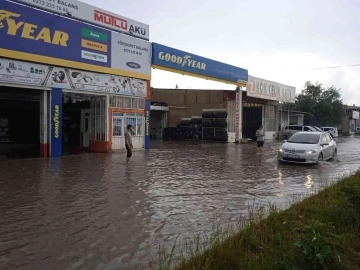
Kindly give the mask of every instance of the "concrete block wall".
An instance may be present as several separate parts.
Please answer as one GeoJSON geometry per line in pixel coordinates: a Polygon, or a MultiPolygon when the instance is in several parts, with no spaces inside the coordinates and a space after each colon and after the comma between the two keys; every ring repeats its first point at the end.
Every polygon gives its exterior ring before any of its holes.
{"type": "Polygon", "coordinates": [[[201,116],[203,109],[217,109],[226,108],[226,104],[224,101],[224,90],[197,90],[175,89],[163,89],[151,88],[151,101],[164,102],[169,106],[168,121],[168,127],[176,127],[179,123],[182,118],[189,118],[193,116],[201,116]]]}

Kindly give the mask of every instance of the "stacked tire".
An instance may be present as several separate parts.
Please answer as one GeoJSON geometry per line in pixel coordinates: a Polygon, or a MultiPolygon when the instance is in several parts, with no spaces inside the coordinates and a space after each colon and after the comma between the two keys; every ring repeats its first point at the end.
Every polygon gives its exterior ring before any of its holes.
{"type": "Polygon", "coordinates": [[[202,137],[202,117],[193,116],[191,119],[191,127],[192,135],[197,135],[200,140],[202,137]]]}
{"type": "Polygon", "coordinates": [[[219,110],[215,110],[214,113],[214,121],[215,131],[214,140],[220,142],[228,142],[227,122],[227,114],[228,116],[226,109],[223,109],[219,110]]]}
{"type": "Polygon", "coordinates": [[[203,120],[202,125],[203,123],[203,140],[208,140],[222,142],[227,142],[228,140],[227,125],[227,112],[224,108],[219,110],[203,110],[202,116],[203,120]]]}
{"type": "Polygon", "coordinates": [[[182,118],[179,125],[179,139],[190,139],[192,138],[191,133],[191,118],[182,118]]]}

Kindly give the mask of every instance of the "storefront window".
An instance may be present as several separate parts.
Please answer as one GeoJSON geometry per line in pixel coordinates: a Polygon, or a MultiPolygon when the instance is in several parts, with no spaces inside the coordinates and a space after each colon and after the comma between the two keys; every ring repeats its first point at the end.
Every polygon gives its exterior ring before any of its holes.
{"type": "Polygon", "coordinates": [[[133,127],[133,136],[143,136],[144,134],[144,115],[142,114],[130,113],[113,113],[113,136],[124,136],[124,134],[128,125],[132,125],[133,127]]]}
{"type": "Polygon", "coordinates": [[[112,96],[110,97],[109,106],[113,108],[132,109],[144,109],[145,105],[145,99],[143,98],[132,97],[116,96],[112,96]]]}
{"type": "Polygon", "coordinates": [[[137,126],[136,131],[137,135],[144,135],[144,118],[142,117],[143,118],[138,117],[137,120],[137,126]]]}
{"type": "Polygon", "coordinates": [[[265,106],[265,130],[268,131],[276,131],[276,113],[275,106],[265,106]]]}
{"type": "Polygon", "coordinates": [[[116,119],[114,116],[113,121],[113,136],[123,136],[123,128],[122,124],[123,122],[123,118],[117,117],[116,119]]]}
{"type": "Polygon", "coordinates": [[[96,96],[98,97],[92,97],[91,100],[92,121],[91,124],[91,140],[96,141],[105,141],[107,140],[106,135],[106,109],[107,111],[106,104],[106,97],[96,96]]]}

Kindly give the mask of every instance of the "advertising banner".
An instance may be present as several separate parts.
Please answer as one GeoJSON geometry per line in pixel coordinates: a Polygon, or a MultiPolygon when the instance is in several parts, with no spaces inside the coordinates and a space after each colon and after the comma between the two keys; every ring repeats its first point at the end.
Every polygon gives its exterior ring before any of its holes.
{"type": "Polygon", "coordinates": [[[58,157],[62,155],[62,89],[57,88],[53,88],[51,94],[51,153],[51,157],[58,157]]]}
{"type": "MultiPolygon", "coordinates": [[[[135,54],[133,61],[130,57],[123,59],[119,58],[127,52],[121,52],[119,47],[114,48],[119,51],[112,51],[112,37],[115,37],[117,41],[122,34],[113,32],[103,29],[51,14],[7,1],[0,1],[0,34],[3,38],[0,44],[0,57],[12,58],[58,66],[87,70],[102,73],[112,74],[143,79],[150,79],[151,67],[151,51],[145,52],[140,56],[135,54]],[[120,55],[113,63],[112,59],[113,55],[120,55]],[[136,65],[129,65],[133,62],[143,68],[135,68],[136,65]]],[[[150,46],[149,42],[133,38],[133,46],[143,47],[150,46]]]]}
{"type": "Polygon", "coordinates": [[[249,75],[247,86],[246,85],[247,96],[258,98],[278,101],[282,102],[295,103],[295,99],[296,89],[295,87],[289,86],[274,82],[262,79],[249,75]]]}
{"type": "Polygon", "coordinates": [[[232,84],[245,86],[248,79],[248,72],[247,70],[212,60],[162,45],[153,42],[152,53],[152,66],[155,68],[166,70],[178,73],[227,83],[232,84]]]}
{"type": "Polygon", "coordinates": [[[15,1],[59,14],[71,16],[73,18],[104,27],[127,34],[147,40],[149,40],[149,26],[140,22],[109,12],[88,4],[75,0],[15,0],[15,1]]]}
{"type": "Polygon", "coordinates": [[[0,59],[0,82],[19,84],[60,88],[67,90],[71,90],[109,93],[110,94],[125,95],[129,96],[146,97],[146,81],[132,78],[119,76],[96,73],[65,68],[12,60],[4,59],[0,59]]]}
{"type": "Polygon", "coordinates": [[[151,106],[151,102],[150,100],[146,100],[145,103],[145,149],[150,149],[150,116],[151,106]]]}
{"type": "Polygon", "coordinates": [[[352,111],[352,119],[359,119],[359,117],[360,113],[357,111],[352,111]]]}
{"type": "Polygon", "coordinates": [[[112,50],[111,56],[112,62],[112,68],[116,69],[123,70],[130,72],[135,72],[148,75],[150,78],[151,72],[151,43],[146,41],[133,38],[132,37],[113,32],[112,33],[112,40],[111,44],[112,50]]]}

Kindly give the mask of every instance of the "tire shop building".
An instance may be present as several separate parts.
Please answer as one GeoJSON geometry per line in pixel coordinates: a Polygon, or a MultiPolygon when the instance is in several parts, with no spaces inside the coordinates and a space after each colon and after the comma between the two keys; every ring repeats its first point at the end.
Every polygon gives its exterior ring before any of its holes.
{"type": "Polygon", "coordinates": [[[202,127],[196,132],[211,134],[207,137],[213,137],[223,138],[226,136],[234,141],[239,141],[241,138],[241,98],[240,87],[245,87],[248,79],[248,71],[245,69],[226,64],[196,55],[155,43],[152,43],[152,68],[215,81],[233,85],[239,91],[233,91],[234,98],[229,104],[224,100],[225,91],[188,90],[172,89],[152,89],[151,94],[152,105],[151,108],[151,129],[152,137],[161,139],[165,135],[164,130],[169,127],[174,127],[182,122],[189,126],[193,120],[202,127]],[[227,119],[232,119],[231,132],[228,132],[229,128],[227,123],[227,119]],[[198,121],[202,116],[207,118],[208,125],[204,125],[203,120],[198,121]],[[231,116],[227,111],[227,106],[231,106],[231,116]]]}
{"type": "Polygon", "coordinates": [[[151,44],[147,41],[149,37],[149,27],[142,23],[97,8],[74,0],[70,6],[64,2],[40,1],[20,0],[24,5],[8,1],[0,1],[0,40],[0,157],[23,156],[59,156],[63,154],[83,151],[106,152],[110,149],[120,149],[124,147],[124,134],[127,124],[133,124],[135,133],[133,140],[134,148],[143,148],[145,143],[146,115],[145,107],[150,111],[151,44]],[[53,13],[70,14],[75,20],[53,13]],[[45,8],[42,2],[50,4],[45,8]],[[50,13],[38,9],[48,9],[50,13]],[[27,5],[32,4],[37,10],[27,5]]]}
{"type": "Polygon", "coordinates": [[[235,90],[231,91],[226,90],[196,90],[174,89],[151,89],[152,108],[151,134],[153,138],[161,139],[163,136],[168,137],[163,130],[167,128],[173,128],[178,126],[182,119],[188,119],[201,116],[203,111],[216,110],[226,110],[227,114],[226,120],[227,124],[228,142],[235,142],[236,138],[235,133],[236,129],[237,117],[242,116],[240,124],[241,132],[240,138],[246,138],[255,139],[255,134],[260,125],[264,126],[266,140],[275,139],[278,135],[280,122],[279,107],[279,102],[295,103],[295,87],[288,86],[250,76],[249,80],[245,91],[241,91],[241,97],[239,98],[239,91],[235,90]],[[241,101],[241,105],[237,107],[237,96],[241,101]],[[162,111],[155,104],[161,105],[162,111]]]}
{"type": "Polygon", "coordinates": [[[285,103],[295,103],[295,98],[296,88],[271,81],[262,79],[249,75],[248,82],[246,88],[246,98],[243,103],[243,125],[242,129],[244,138],[254,138],[257,129],[262,125],[265,132],[265,139],[268,140],[278,138],[279,126],[281,125],[281,121],[279,113],[279,108],[280,102],[285,103]]]}
{"type": "Polygon", "coordinates": [[[355,105],[351,106],[345,105],[344,108],[344,114],[341,126],[339,129],[343,135],[347,135],[359,134],[360,120],[359,121],[360,115],[360,107],[355,105]]]}

